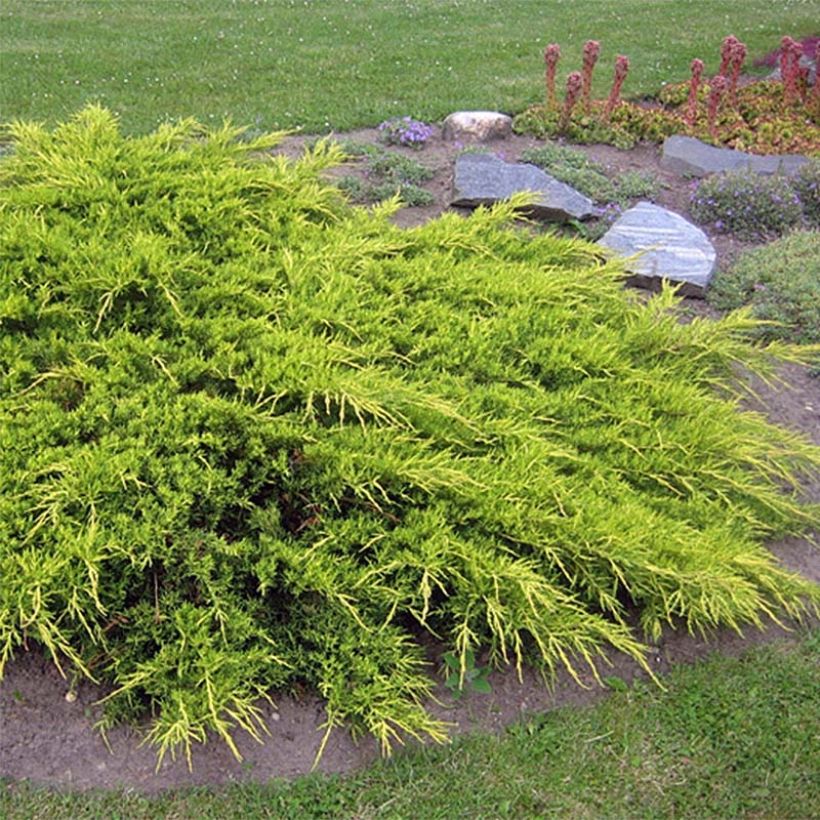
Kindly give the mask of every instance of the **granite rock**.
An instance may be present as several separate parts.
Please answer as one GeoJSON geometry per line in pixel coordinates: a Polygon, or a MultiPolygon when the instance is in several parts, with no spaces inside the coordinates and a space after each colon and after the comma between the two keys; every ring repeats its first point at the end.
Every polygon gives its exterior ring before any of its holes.
{"type": "Polygon", "coordinates": [[[450,205],[462,207],[473,207],[492,204],[506,199],[515,193],[527,191],[536,193],[538,199],[527,209],[533,216],[550,221],[565,221],[588,218],[594,215],[593,201],[573,188],[557,180],[534,165],[519,163],[508,163],[491,154],[463,154],[456,158],[453,195],[450,205]]]}
{"type": "Polygon", "coordinates": [[[499,112],[483,111],[462,111],[450,114],[444,121],[442,128],[442,135],[443,139],[452,141],[457,140],[484,142],[509,137],[512,132],[512,118],[499,112]]]}
{"type": "Polygon", "coordinates": [[[713,274],[716,263],[716,251],[704,232],[678,214],[648,202],[640,202],[621,216],[599,242],[608,254],[628,257],[626,268],[635,284],[656,289],[664,279],[681,285],[681,292],[686,295],[702,296],[713,274]]]}

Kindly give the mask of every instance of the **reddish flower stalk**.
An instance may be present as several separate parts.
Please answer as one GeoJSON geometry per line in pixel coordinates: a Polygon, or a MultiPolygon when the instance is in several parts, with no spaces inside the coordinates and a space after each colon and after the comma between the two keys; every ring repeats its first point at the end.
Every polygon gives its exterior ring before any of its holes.
{"type": "Polygon", "coordinates": [[[560,57],[560,48],[558,44],[553,43],[548,45],[545,50],[544,56],[546,67],[545,77],[546,89],[546,104],[548,109],[553,110],[557,108],[555,81],[557,64],[560,57]]]}
{"type": "Polygon", "coordinates": [[[690,65],[692,75],[690,81],[685,120],[689,125],[694,125],[697,116],[698,100],[698,92],[704,68],[704,64],[702,60],[695,58],[690,65]]]}
{"type": "Polygon", "coordinates": [[[609,119],[611,114],[620,102],[620,93],[628,72],[629,66],[629,58],[623,55],[617,55],[615,62],[614,79],[604,111],[604,119],[609,119]]]}
{"type": "Polygon", "coordinates": [[[574,107],[577,102],[582,89],[583,81],[580,72],[575,71],[569,74],[567,78],[567,84],[564,105],[558,127],[560,132],[565,131],[569,125],[574,107]]]}
{"type": "Polygon", "coordinates": [[[591,92],[592,76],[596,62],[600,53],[600,42],[593,40],[588,40],[583,47],[582,91],[582,99],[586,113],[590,111],[591,101],[591,92]]]}
{"type": "Polygon", "coordinates": [[[733,35],[729,35],[722,41],[721,52],[721,63],[717,74],[726,77],[728,71],[733,59],[735,45],[740,41],[733,35]]]}
{"type": "MultiPolygon", "coordinates": [[[[810,116],[817,122],[820,121],[820,77],[815,77],[815,83],[807,93],[807,100],[806,102],[810,116]]],[[[820,42],[818,42],[815,52],[815,61],[816,65],[820,65],[820,42]]]]}
{"type": "Polygon", "coordinates": [[[717,114],[721,99],[727,88],[727,79],[722,75],[718,75],[712,80],[708,103],[708,126],[710,134],[713,138],[717,138],[717,114]]]}
{"type": "Polygon", "coordinates": [[[747,53],[747,48],[741,41],[737,40],[734,45],[732,50],[730,67],[729,66],[730,76],[729,93],[733,105],[736,105],[737,99],[736,94],[738,82],[747,53]]]}
{"type": "Polygon", "coordinates": [[[781,77],[784,87],[784,103],[788,106],[794,104],[799,98],[799,91],[800,69],[799,61],[802,54],[802,46],[789,36],[784,36],[781,41],[780,68],[781,77]]]}

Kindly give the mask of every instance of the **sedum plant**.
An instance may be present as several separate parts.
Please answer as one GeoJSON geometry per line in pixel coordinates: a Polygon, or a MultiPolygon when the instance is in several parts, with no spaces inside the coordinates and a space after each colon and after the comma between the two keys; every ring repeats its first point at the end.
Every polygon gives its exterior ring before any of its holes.
{"type": "Polygon", "coordinates": [[[584,45],[583,76],[576,71],[568,77],[567,92],[563,109],[559,113],[555,97],[555,71],[561,48],[553,43],[545,51],[547,96],[545,104],[531,106],[514,118],[513,130],[545,139],[560,135],[577,143],[608,143],[620,148],[629,148],[639,141],[661,142],[668,136],[679,133],[697,137],[713,144],[763,154],[799,153],[814,156],[820,154],[820,84],[809,89],[803,69],[799,66],[800,44],[784,36],[781,51],[781,71],[783,82],[764,81],[738,84],[748,49],[736,37],[730,35],[723,40],[719,73],[707,83],[702,82],[703,62],[698,59],[692,61],[690,82],[665,85],[657,95],[660,106],[622,100],[620,94],[630,66],[625,55],[617,56],[612,87],[607,101],[589,99],[590,80],[600,47],[597,41],[589,41],[584,45]],[[577,109],[575,103],[580,93],[585,104],[577,109]]]}
{"type": "Polygon", "coordinates": [[[343,155],[323,142],[296,161],[268,154],[278,135],[241,142],[231,127],[209,132],[189,120],[138,138],[124,138],[109,112],[90,106],[53,131],[23,122],[9,128],[15,149],[0,162],[0,670],[16,653],[39,643],[62,670],[111,684],[104,723],[151,714],[150,738],[162,758],[218,734],[230,745],[238,728],[262,737],[259,697],[308,685],[326,700],[327,730],[343,725],[374,736],[386,751],[406,734],[445,740],[445,728],[424,709],[432,685],[419,636],[437,635],[460,660],[463,679],[479,647],[494,665],[587,666],[611,647],[643,660],[642,634],[655,639],[666,624],[697,631],[750,624],[817,605],[817,587],[778,566],[764,540],[817,524],[817,510],[799,502],[798,480],[820,464],[817,448],[739,407],[730,392],[739,363],[766,374],[779,358],[804,359],[805,352],[781,343],[759,348],[745,340],[755,324],[745,312],[681,325],[670,289],[645,304],[621,287],[622,269],[582,241],[520,231],[510,224],[521,198],[465,219],[451,214],[409,231],[388,220],[396,201],[369,210],[350,206],[320,174],[343,155]]]}
{"type": "Polygon", "coordinates": [[[403,204],[409,207],[427,206],[434,201],[433,195],[418,184],[433,178],[433,173],[429,168],[413,159],[397,153],[383,151],[373,146],[374,150],[359,153],[364,159],[363,178],[352,175],[345,176],[338,180],[337,186],[346,193],[352,202],[359,204],[371,204],[398,196],[403,204]]]}

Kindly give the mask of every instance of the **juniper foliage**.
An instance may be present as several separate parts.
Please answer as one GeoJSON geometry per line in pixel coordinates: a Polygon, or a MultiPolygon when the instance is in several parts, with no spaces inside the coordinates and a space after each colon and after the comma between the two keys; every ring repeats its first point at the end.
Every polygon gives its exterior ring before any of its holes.
{"type": "Polygon", "coordinates": [[[627,625],[628,609],[636,607],[646,635],[678,623],[692,630],[752,623],[817,604],[817,588],[778,567],[763,540],[812,526],[818,510],[799,504],[797,482],[820,461],[809,443],[740,408],[731,391],[739,362],[766,373],[777,359],[805,356],[782,342],[760,348],[745,340],[753,321],[742,311],[714,321],[677,322],[670,290],[644,305],[621,288],[621,270],[583,242],[511,228],[516,201],[463,219],[451,214],[409,231],[390,225],[392,202],[369,210],[350,206],[319,174],[341,158],[337,148],[321,142],[296,162],[267,153],[280,136],[241,141],[235,128],[206,131],[192,121],[163,126],[148,136],[125,139],[111,113],[91,106],[52,132],[25,122],[10,127],[15,149],[0,162],[0,667],[30,642],[42,644],[61,668],[113,683],[108,721],[152,712],[151,738],[161,753],[186,751],[214,730],[230,744],[238,727],[262,735],[257,700],[269,692],[308,684],[327,700],[327,730],[343,724],[376,737],[386,750],[405,734],[444,739],[444,727],[423,709],[432,684],[417,637],[426,632],[448,643],[463,661],[484,648],[493,662],[578,668],[611,646],[642,659],[643,647],[627,625]]]}

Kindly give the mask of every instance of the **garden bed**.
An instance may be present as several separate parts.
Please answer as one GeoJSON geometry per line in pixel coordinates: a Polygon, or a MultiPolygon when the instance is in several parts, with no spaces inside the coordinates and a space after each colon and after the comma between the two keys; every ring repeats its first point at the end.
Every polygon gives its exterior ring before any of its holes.
{"type": "MultiPolygon", "coordinates": [[[[321,702],[311,695],[277,698],[277,707],[264,707],[263,715],[272,735],[262,747],[240,732],[235,739],[245,761],[237,762],[223,743],[213,743],[193,749],[193,772],[188,771],[184,759],[166,760],[154,775],[155,750],[138,746],[139,735],[129,728],[114,728],[107,733],[113,756],[90,726],[99,712],[94,704],[102,692],[81,681],[66,699],[67,685],[49,661],[36,652],[23,655],[10,666],[0,688],[3,729],[0,746],[4,775],[70,787],[125,786],[150,791],[186,784],[257,780],[301,774],[311,767],[322,736],[319,726],[325,718],[321,702]]],[[[454,723],[458,731],[476,728],[497,728],[520,715],[566,703],[581,703],[600,696],[605,689],[581,689],[565,671],[560,673],[554,693],[545,690],[540,676],[527,670],[521,683],[511,671],[491,673],[492,694],[467,694],[461,702],[454,704],[441,684],[435,692],[445,705],[428,704],[433,715],[454,723]]],[[[820,444],[820,382],[798,366],[784,368],[790,389],[770,388],[757,384],[762,408],[772,421],[801,432],[820,444]]],[[[603,145],[581,149],[616,175],[624,171],[652,172],[661,184],[655,201],[686,216],[691,183],[660,168],[658,148],[642,146],[625,152],[603,145]]],[[[454,158],[465,146],[443,141],[437,131],[421,152],[399,147],[389,149],[425,163],[434,173],[422,186],[434,196],[433,204],[399,211],[393,221],[406,228],[427,222],[447,209],[454,158]]],[[[663,672],[670,663],[689,661],[716,649],[733,653],[749,642],[783,633],[774,627],[762,633],[749,629],[745,640],[728,631],[718,632],[710,642],[694,640],[682,632],[667,631],[655,645],[650,660],[654,671],[663,672]]],[[[367,737],[355,746],[345,731],[334,731],[318,766],[323,771],[346,771],[371,759],[378,753],[376,744],[367,737]]],[[[771,547],[783,564],[816,581],[820,579],[820,560],[808,540],[793,538],[771,547]]],[[[530,137],[514,136],[487,146],[512,161],[540,142],[530,137]]],[[[721,267],[728,264],[752,244],[711,233],[721,267]]],[[[642,672],[634,661],[613,656],[615,667],[602,673],[628,681],[642,672]]],[[[378,133],[372,129],[344,135],[347,140],[375,144],[378,133]]],[[[307,138],[291,138],[281,150],[295,156],[302,152],[307,138]]],[[[687,299],[682,310],[701,315],[712,311],[705,303],[687,299]]],[[[439,663],[442,648],[427,641],[429,659],[439,663]]],[[[820,499],[817,483],[806,489],[811,499],[820,499]]],[[[590,675],[582,675],[585,684],[594,684],[590,675]]],[[[349,173],[349,168],[332,172],[336,176],[349,173]]]]}
{"type": "MultiPolygon", "coordinates": [[[[421,150],[395,144],[385,149],[421,164],[432,171],[432,179],[418,183],[434,197],[430,205],[402,208],[394,217],[395,223],[403,227],[411,227],[425,223],[446,211],[452,197],[453,171],[456,158],[467,149],[491,152],[509,162],[519,162],[524,152],[544,146],[544,141],[528,135],[513,134],[506,138],[482,144],[443,139],[440,127],[434,127],[432,135],[421,150]]],[[[658,184],[657,194],[652,200],[657,204],[688,217],[690,198],[697,182],[669,171],[662,166],[660,146],[644,143],[623,151],[610,145],[569,145],[572,149],[580,152],[606,168],[608,174],[614,178],[625,172],[636,172],[656,177],[658,184]]],[[[729,234],[717,232],[709,226],[703,228],[716,248],[719,268],[729,266],[741,252],[760,243],[739,240],[729,234]]],[[[381,146],[380,133],[376,128],[356,130],[332,137],[344,144],[381,146]]],[[[280,150],[288,156],[295,157],[316,140],[315,136],[296,136],[286,139],[280,150]]],[[[332,177],[358,176],[363,178],[367,170],[365,159],[352,157],[350,162],[332,172],[332,177]]]]}

